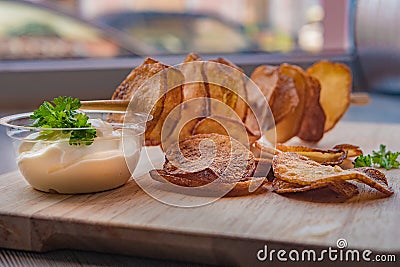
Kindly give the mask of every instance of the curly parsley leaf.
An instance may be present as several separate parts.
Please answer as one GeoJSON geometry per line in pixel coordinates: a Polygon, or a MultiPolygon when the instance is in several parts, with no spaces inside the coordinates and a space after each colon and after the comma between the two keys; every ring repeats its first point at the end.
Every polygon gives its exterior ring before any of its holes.
{"type": "Polygon", "coordinates": [[[386,151],[386,146],[381,144],[380,147],[379,151],[373,151],[373,155],[372,156],[368,155],[367,156],[361,155],[355,159],[354,164],[355,167],[372,166],[372,164],[374,164],[379,167],[382,167],[388,170],[392,168],[397,168],[400,166],[400,162],[396,159],[400,156],[400,152],[396,152],[386,151]]]}
{"type": "Polygon", "coordinates": [[[372,162],[371,157],[370,155],[361,155],[355,159],[354,162],[354,166],[355,168],[362,167],[368,167],[372,166],[372,162]]]}
{"type": "MultiPolygon", "coordinates": [[[[88,121],[88,116],[77,111],[81,106],[79,99],[70,97],[60,96],[62,97],[55,98],[52,102],[45,101],[39,108],[35,110],[31,116],[31,119],[35,120],[33,124],[34,127],[49,128],[89,128],[92,126],[88,121]]],[[[96,136],[96,129],[75,130],[65,130],[61,131],[53,130],[44,130],[40,132],[40,138],[47,140],[62,139],[69,138],[69,145],[88,145],[92,144],[94,139],[96,136]]]]}

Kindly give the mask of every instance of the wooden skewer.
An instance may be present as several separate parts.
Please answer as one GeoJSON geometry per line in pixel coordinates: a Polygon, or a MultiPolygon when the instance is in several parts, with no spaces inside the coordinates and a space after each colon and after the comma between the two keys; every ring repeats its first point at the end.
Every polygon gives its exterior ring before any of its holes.
{"type": "Polygon", "coordinates": [[[368,93],[356,92],[357,93],[352,93],[350,98],[351,100],[351,104],[354,105],[368,105],[371,101],[371,100],[368,93]]]}
{"type": "MultiPolygon", "coordinates": [[[[82,105],[80,109],[85,110],[98,110],[119,111],[126,111],[127,108],[129,104],[129,100],[91,100],[89,101],[81,101],[82,105]]],[[[369,104],[371,100],[370,99],[369,95],[366,93],[356,92],[358,93],[352,93],[351,96],[351,104],[356,105],[365,105],[369,104]]]]}
{"type": "Polygon", "coordinates": [[[81,110],[98,110],[117,111],[126,111],[127,108],[129,104],[129,100],[92,100],[90,101],[81,101],[81,110]]]}

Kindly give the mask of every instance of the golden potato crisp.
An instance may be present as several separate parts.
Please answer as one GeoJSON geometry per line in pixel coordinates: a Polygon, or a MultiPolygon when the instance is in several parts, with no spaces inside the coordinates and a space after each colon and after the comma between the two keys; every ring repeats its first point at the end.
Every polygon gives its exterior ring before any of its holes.
{"type": "Polygon", "coordinates": [[[286,115],[293,111],[299,102],[299,97],[297,93],[294,81],[292,77],[287,75],[283,74],[279,67],[271,66],[267,65],[263,65],[256,68],[252,74],[250,78],[259,88],[268,101],[276,124],[280,122],[286,115]]]}
{"type": "Polygon", "coordinates": [[[346,170],[341,169],[339,166],[328,166],[320,164],[296,153],[288,152],[283,152],[273,157],[273,169],[275,177],[287,182],[307,186],[316,183],[320,183],[351,180],[366,184],[388,196],[392,195],[393,193],[392,189],[388,187],[386,180],[385,175],[376,169],[368,167],[346,170]]]}
{"type": "Polygon", "coordinates": [[[330,149],[326,150],[317,148],[313,148],[304,146],[288,146],[281,144],[277,144],[275,148],[283,152],[294,152],[301,155],[305,156],[308,158],[324,165],[338,165],[342,163],[347,156],[346,150],[338,149],[330,149]]]}
{"type": "Polygon", "coordinates": [[[352,83],[352,77],[351,70],[346,65],[339,63],[334,63],[326,61],[321,61],[316,63],[307,69],[307,73],[319,80],[321,87],[321,91],[320,102],[326,116],[326,120],[324,130],[326,132],[333,128],[335,125],[346,112],[350,104],[350,99],[352,83]]]}
{"type": "Polygon", "coordinates": [[[347,157],[355,157],[359,156],[364,153],[363,152],[362,149],[358,146],[350,144],[339,144],[334,146],[333,149],[339,149],[343,150],[347,152],[347,157]]]}
{"type": "MultiPolygon", "coordinates": [[[[117,88],[112,96],[112,100],[131,100],[136,102],[131,104],[135,108],[135,112],[141,112],[152,115],[153,119],[146,123],[145,142],[146,146],[159,145],[161,142],[161,129],[165,119],[171,110],[181,103],[183,99],[183,91],[181,85],[184,79],[182,73],[178,70],[170,67],[148,57],[141,65],[132,70],[124,80],[117,88]],[[140,100],[131,98],[140,88],[140,100]]],[[[114,116],[109,120],[116,121],[122,121],[124,116],[114,116]]],[[[173,125],[168,126],[173,128],[173,125]]]]}

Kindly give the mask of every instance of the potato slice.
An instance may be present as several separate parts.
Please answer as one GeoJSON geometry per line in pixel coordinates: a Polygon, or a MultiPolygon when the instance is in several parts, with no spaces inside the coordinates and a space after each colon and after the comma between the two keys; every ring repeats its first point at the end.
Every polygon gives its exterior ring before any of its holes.
{"type": "MultiPolygon", "coordinates": [[[[263,65],[256,68],[250,77],[253,82],[257,85],[264,95],[268,101],[275,120],[276,124],[280,122],[284,117],[294,110],[294,108],[299,104],[299,100],[293,79],[291,76],[284,75],[279,67],[267,65],[263,65]]],[[[248,119],[251,121],[251,118],[248,119]]]]}
{"type": "MultiPolygon", "coordinates": [[[[210,113],[209,108],[209,102],[206,98],[209,97],[205,82],[200,82],[205,80],[202,74],[203,68],[203,62],[199,62],[202,60],[200,56],[194,53],[188,54],[180,68],[181,71],[185,78],[185,83],[183,86],[183,102],[193,99],[205,98],[200,102],[202,103],[183,105],[182,110],[182,118],[197,116],[204,117],[210,113]],[[186,116],[185,112],[186,113],[190,113],[190,116],[186,116]]],[[[188,122],[181,122],[185,124],[180,131],[179,136],[179,140],[183,140],[191,135],[195,126],[201,118],[193,118],[188,122]]]]}
{"type": "Polygon", "coordinates": [[[176,143],[167,148],[165,152],[166,161],[163,167],[163,169],[172,175],[185,172],[191,174],[195,172],[203,171],[210,169],[218,176],[221,181],[228,183],[233,183],[251,175],[254,171],[255,163],[253,154],[242,144],[236,140],[228,136],[212,133],[214,134],[202,134],[194,135],[178,143],[176,143]]]}
{"type": "Polygon", "coordinates": [[[275,148],[283,152],[293,152],[307,157],[308,158],[324,165],[338,165],[342,163],[347,156],[347,152],[345,150],[337,149],[333,149],[323,150],[325,149],[312,148],[304,146],[288,146],[280,144],[277,144],[275,148]]]}
{"type": "Polygon", "coordinates": [[[248,132],[246,128],[242,122],[231,118],[214,115],[203,119],[199,121],[193,130],[192,135],[201,134],[207,134],[214,133],[229,136],[237,140],[243,144],[252,144],[261,137],[259,136],[255,136],[248,132]]]}
{"type": "MultiPolygon", "coordinates": [[[[299,101],[296,107],[282,119],[282,121],[278,122],[275,127],[276,135],[276,142],[283,143],[296,136],[299,131],[302,124],[306,98],[307,83],[307,79],[303,72],[301,68],[297,66],[287,64],[283,64],[278,68],[283,75],[293,78],[299,101]]],[[[266,138],[271,142],[273,142],[275,136],[274,129],[267,131],[266,138]]]]}
{"type": "Polygon", "coordinates": [[[355,196],[359,194],[358,187],[351,183],[346,181],[324,182],[314,183],[310,185],[300,185],[292,183],[287,182],[279,179],[274,179],[272,184],[274,192],[282,194],[289,193],[297,193],[320,189],[324,188],[328,188],[332,191],[339,195],[340,198],[348,199],[355,196]]]}
{"type": "MultiPolygon", "coordinates": [[[[233,89],[234,93],[236,93],[237,97],[235,105],[232,107],[241,120],[244,121],[246,117],[247,113],[247,102],[246,104],[247,97],[247,93],[245,81],[244,71],[236,65],[228,60],[222,58],[218,58],[214,60],[210,60],[210,62],[216,62],[233,68],[228,70],[233,79],[229,80],[229,78],[227,83],[232,86],[224,86],[230,89],[233,89]]],[[[224,67],[224,72],[227,71],[224,67]]]]}
{"type": "Polygon", "coordinates": [[[317,142],[323,137],[326,118],[325,113],[320,103],[320,95],[321,87],[319,81],[315,78],[305,73],[307,80],[307,86],[305,94],[305,104],[303,118],[299,131],[296,135],[302,140],[310,142],[317,142]]]}
{"type": "Polygon", "coordinates": [[[198,179],[201,174],[182,176],[171,175],[163,170],[151,170],[149,173],[152,179],[162,183],[166,183],[168,182],[172,184],[184,187],[191,187],[192,189],[196,189],[199,191],[185,191],[181,188],[171,187],[168,189],[172,190],[177,191],[181,193],[185,193],[203,196],[218,196],[222,193],[226,192],[230,189],[231,190],[222,197],[230,197],[243,196],[245,195],[262,193],[264,190],[261,186],[255,191],[250,192],[251,185],[254,183],[261,183],[265,182],[265,178],[249,177],[239,181],[233,184],[221,182],[213,185],[209,184],[212,181],[207,181],[207,176],[206,179],[198,179]],[[209,186],[206,189],[201,187],[207,185],[209,186]]]}
{"type": "Polygon", "coordinates": [[[346,170],[341,169],[339,166],[328,166],[320,164],[296,153],[288,152],[283,152],[273,157],[273,169],[275,177],[286,182],[293,183],[306,186],[318,183],[352,180],[365,184],[381,192],[387,196],[391,196],[394,192],[387,184],[386,176],[383,173],[376,169],[368,167],[346,170]]]}
{"type": "MultiPolygon", "coordinates": [[[[151,58],[147,58],[141,65],[132,70],[124,80],[117,88],[111,99],[120,100],[129,100],[133,101],[128,108],[132,109],[128,112],[140,112],[152,115],[153,119],[146,123],[145,141],[146,145],[159,145],[161,142],[161,129],[165,118],[170,110],[179,104],[183,98],[182,88],[176,85],[183,83],[183,76],[180,71],[163,64],[151,58]],[[140,97],[132,98],[136,93],[140,94],[140,97]],[[176,88],[173,90],[168,91],[168,89],[176,88]]],[[[115,121],[123,121],[123,115],[114,115],[108,119],[115,121]]]]}
{"type": "Polygon", "coordinates": [[[333,128],[335,125],[346,112],[350,104],[350,98],[352,82],[352,77],[351,70],[346,65],[339,63],[334,63],[326,61],[321,61],[316,63],[307,69],[307,73],[318,79],[321,85],[321,90],[320,103],[326,115],[326,120],[324,130],[326,132],[333,128]]]}
{"type": "Polygon", "coordinates": [[[347,152],[347,157],[356,157],[362,155],[363,153],[362,149],[358,146],[350,144],[339,144],[334,146],[333,149],[339,149],[343,150],[347,152]]]}
{"type": "MultiPolygon", "coordinates": [[[[169,67],[151,58],[146,58],[141,65],[133,69],[117,88],[113,94],[111,100],[131,100],[136,91],[150,78],[159,72],[168,68],[169,67]]],[[[159,79],[154,79],[152,85],[159,90],[149,90],[143,89],[144,96],[142,105],[138,107],[137,113],[138,112],[150,113],[153,117],[153,119],[147,123],[146,127],[149,132],[154,128],[162,111],[163,105],[165,97],[159,92],[163,90],[162,81],[159,79]]],[[[122,122],[124,117],[121,115],[113,115],[108,119],[112,121],[122,122]]]]}
{"type": "MultiPolygon", "coordinates": [[[[154,146],[162,144],[161,136],[161,132],[164,131],[166,137],[171,138],[171,133],[174,131],[175,127],[179,121],[179,117],[177,117],[175,121],[174,119],[174,123],[164,124],[164,121],[171,111],[181,103],[183,99],[182,87],[181,85],[169,90],[165,94],[165,98],[162,112],[159,117],[156,125],[150,133],[146,128],[145,137],[145,142],[146,146],[154,146]]],[[[179,72],[172,73],[173,69],[172,68],[169,72],[167,80],[171,81],[173,83],[179,78],[183,78],[179,72]],[[177,75],[176,77],[170,77],[177,75]]],[[[175,115],[180,115],[180,113],[176,111],[175,115]]],[[[167,85],[167,88],[172,88],[167,85]]]]}
{"type": "MultiPolygon", "coordinates": [[[[247,94],[243,71],[232,63],[221,58],[209,61],[204,63],[204,72],[207,82],[206,87],[208,87],[208,93],[209,97],[220,101],[235,111],[243,122],[245,120],[247,109],[247,105],[245,101],[247,94]],[[214,64],[219,63],[221,64],[214,64]]],[[[223,116],[228,115],[228,110],[220,105],[215,105],[215,102],[210,101],[210,111],[212,115],[218,115],[223,116]]]]}

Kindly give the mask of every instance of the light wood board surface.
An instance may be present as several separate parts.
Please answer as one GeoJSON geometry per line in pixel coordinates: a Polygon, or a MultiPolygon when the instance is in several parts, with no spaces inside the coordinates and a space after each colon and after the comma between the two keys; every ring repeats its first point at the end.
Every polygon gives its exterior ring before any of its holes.
{"type": "MultiPolygon", "coordinates": [[[[372,199],[354,199],[346,203],[318,203],[290,198],[269,192],[252,196],[232,198],[225,198],[204,206],[195,208],[178,208],[161,203],[149,196],[132,180],[124,186],[114,190],[94,194],[74,195],[59,195],[42,193],[31,188],[17,171],[0,176],[0,247],[33,251],[44,251],[62,248],[70,248],[136,255],[150,257],[210,263],[242,264],[256,261],[256,252],[265,245],[271,248],[293,248],[310,247],[315,248],[336,247],[336,241],[340,238],[345,238],[350,248],[369,249],[373,251],[400,254],[400,204],[399,199],[400,181],[400,169],[385,171],[390,185],[396,193],[388,198],[384,198],[370,190],[372,199]]],[[[400,124],[380,124],[341,122],[318,143],[318,147],[329,147],[341,143],[350,143],[360,145],[368,154],[374,149],[378,149],[380,144],[386,144],[391,150],[400,151],[400,124]]],[[[138,178],[153,168],[143,160],[134,174],[138,178]]],[[[157,149],[151,148],[149,152],[151,157],[158,158],[160,163],[163,156],[157,149]]],[[[290,142],[299,143],[298,139],[290,142]]]]}

